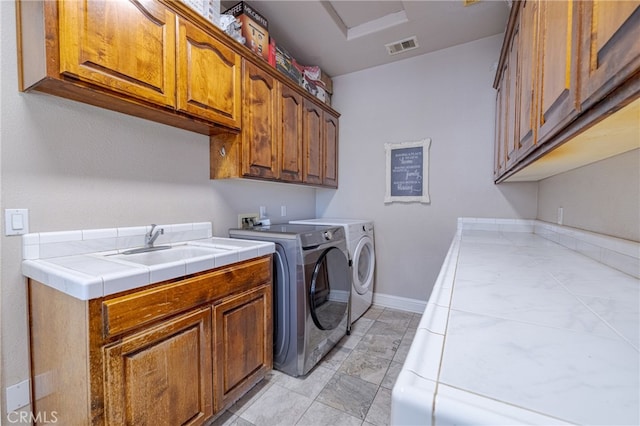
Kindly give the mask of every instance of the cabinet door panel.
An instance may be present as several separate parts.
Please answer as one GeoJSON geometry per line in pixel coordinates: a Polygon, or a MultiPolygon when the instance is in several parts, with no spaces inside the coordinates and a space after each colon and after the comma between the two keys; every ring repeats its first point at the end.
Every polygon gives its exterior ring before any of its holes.
{"type": "Polygon", "coordinates": [[[575,19],[574,4],[570,1],[545,1],[539,3],[540,11],[540,22],[539,51],[540,57],[539,96],[538,139],[543,143],[546,138],[551,136],[559,129],[560,125],[570,121],[577,113],[577,49],[577,23],[575,19]]]}
{"type": "Polygon", "coordinates": [[[179,317],[124,339],[116,345],[105,348],[105,409],[107,424],[154,425],[190,425],[201,424],[212,415],[211,324],[211,309],[205,308],[179,317]]]}
{"type": "Polygon", "coordinates": [[[302,121],[303,113],[303,105],[302,96],[284,84],[279,84],[280,90],[280,117],[278,121],[280,133],[278,137],[280,147],[279,151],[280,173],[280,178],[285,181],[294,182],[300,182],[302,179],[302,149],[303,125],[302,121]]]}
{"type": "Polygon", "coordinates": [[[242,151],[243,159],[243,175],[264,178],[278,178],[277,151],[276,137],[277,133],[276,113],[277,103],[276,82],[274,78],[248,61],[244,61],[243,80],[243,124],[242,151]]]}
{"type": "Polygon", "coordinates": [[[323,138],[322,110],[312,102],[305,99],[304,103],[303,140],[303,150],[304,154],[303,163],[303,182],[317,185],[323,184],[322,167],[323,156],[322,158],[323,148],[322,144],[323,138]]]}
{"type": "Polygon", "coordinates": [[[522,3],[520,14],[520,24],[518,54],[518,85],[519,109],[517,158],[521,157],[534,147],[536,140],[535,98],[534,97],[537,89],[536,84],[535,71],[538,65],[536,56],[538,21],[538,6],[536,2],[529,0],[522,3]]]}
{"type": "Polygon", "coordinates": [[[506,127],[505,136],[506,158],[506,163],[508,168],[515,163],[518,144],[518,132],[519,128],[518,123],[517,106],[519,100],[517,94],[518,87],[517,82],[517,63],[518,55],[517,48],[519,39],[517,29],[513,38],[505,69],[506,83],[506,109],[505,113],[506,127]]]}
{"type": "Polygon", "coordinates": [[[194,25],[181,18],[179,24],[177,59],[178,68],[177,95],[178,109],[232,128],[240,128],[241,88],[241,57],[234,52],[194,25]]]}
{"type": "Polygon", "coordinates": [[[507,122],[506,122],[505,87],[506,79],[503,72],[503,76],[501,79],[497,89],[496,98],[495,136],[494,151],[495,158],[494,161],[494,179],[496,179],[505,171],[506,161],[506,144],[505,135],[507,122]]]}
{"type": "Polygon", "coordinates": [[[162,105],[175,107],[175,15],[159,3],[154,1],[105,1],[85,0],[81,1],[60,2],[60,72],[67,75],[147,101],[162,105]]]}
{"type": "Polygon", "coordinates": [[[256,382],[262,378],[266,372],[272,368],[272,324],[271,301],[271,285],[258,288],[235,297],[229,298],[214,306],[214,335],[215,349],[213,354],[214,364],[216,369],[215,380],[215,410],[218,411],[241,395],[256,382]]]}
{"type": "Polygon", "coordinates": [[[323,122],[324,126],[323,131],[324,140],[323,167],[323,185],[337,188],[338,184],[338,118],[325,111],[323,115],[323,122]]]}
{"type": "Polygon", "coordinates": [[[583,32],[581,67],[581,96],[584,106],[591,105],[601,99],[618,85],[623,82],[640,68],[640,5],[640,1],[614,1],[595,0],[586,2],[580,2],[583,32]]]}

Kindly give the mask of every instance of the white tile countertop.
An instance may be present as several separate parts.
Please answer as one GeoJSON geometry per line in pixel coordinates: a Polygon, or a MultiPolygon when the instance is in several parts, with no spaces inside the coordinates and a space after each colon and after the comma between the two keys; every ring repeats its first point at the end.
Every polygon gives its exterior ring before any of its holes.
{"type": "Polygon", "coordinates": [[[417,330],[416,335],[392,393],[392,425],[486,424],[577,424],[640,425],[640,244],[537,221],[481,219],[460,219],[456,234],[417,330]]]}
{"type": "Polygon", "coordinates": [[[154,262],[147,264],[134,261],[136,255],[122,256],[122,251],[143,246],[150,226],[23,234],[23,251],[22,274],[81,300],[88,300],[105,296],[155,283],[196,273],[273,253],[276,245],[269,242],[212,237],[212,226],[210,222],[160,225],[164,232],[155,242],[155,246],[170,245],[172,249],[146,253],[146,257],[154,262]],[[168,252],[180,250],[180,246],[186,246],[178,256],[166,256],[168,252]]]}

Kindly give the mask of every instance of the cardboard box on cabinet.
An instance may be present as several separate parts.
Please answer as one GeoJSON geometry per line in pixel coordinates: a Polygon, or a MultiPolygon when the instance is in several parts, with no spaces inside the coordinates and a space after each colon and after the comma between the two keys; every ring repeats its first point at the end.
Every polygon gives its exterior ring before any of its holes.
{"type": "Polygon", "coordinates": [[[268,21],[258,12],[251,6],[245,2],[241,1],[232,7],[226,10],[223,14],[229,14],[237,18],[242,23],[241,30],[242,36],[246,38],[245,45],[250,48],[253,52],[262,57],[265,61],[269,61],[269,44],[268,21]]]}
{"type": "Polygon", "coordinates": [[[274,41],[272,41],[274,67],[279,71],[288,77],[292,80],[297,84],[300,84],[301,74],[300,72],[294,65],[295,60],[291,56],[285,49],[274,41]]]}
{"type": "Polygon", "coordinates": [[[180,0],[194,10],[199,14],[217,26],[219,26],[220,22],[220,0],[180,0]]]}

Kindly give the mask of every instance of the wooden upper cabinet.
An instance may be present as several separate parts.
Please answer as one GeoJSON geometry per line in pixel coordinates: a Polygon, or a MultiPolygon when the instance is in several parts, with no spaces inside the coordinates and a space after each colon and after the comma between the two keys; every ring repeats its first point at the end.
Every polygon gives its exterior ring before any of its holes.
{"type": "Polygon", "coordinates": [[[514,180],[535,180],[568,170],[576,162],[582,165],[607,157],[601,150],[590,148],[580,157],[567,150],[558,153],[564,157],[559,162],[557,157],[550,168],[529,168],[528,172],[518,173],[557,147],[571,140],[600,121],[640,96],[640,42],[640,0],[622,1],[593,0],[587,1],[561,1],[522,0],[513,2],[494,84],[498,92],[496,100],[496,138],[494,176],[498,182],[510,178],[515,174],[514,180]]]}
{"type": "Polygon", "coordinates": [[[213,413],[212,369],[211,356],[212,351],[211,308],[204,308],[178,317],[128,337],[104,350],[105,380],[105,423],[112,425],[187,425],[203,424],[213,413]]]}
{"type": "Polygon", "coordinates": [[[576,19],[576,5],[571,1],[541,1],[539,5],[539,29],[538,46],[539,56],[538,77],[539,113],[537,117],[538,139],[542,141],[556,133],[562,125],[574,118],[579,110],[577,97],[578,85],[578,19],[576,19]]]}
{"type": "Polygon", "coordinates": [[[183,18],[178,18],[177,65],[178,70],[177,87],[177,109],[229,127],[239,129],[241,120],[241,57],[207,33],[183,18]]]}
{"type": "Polygon", "coordinates": [[[323,114],[323,121],[324,125],[323,132],[324,145],[323,160],[323,186],[338,188],[338,118],[335,116],[325,111],[323,114]]]}
{"type": "Polygon", "coordinates": [[[319,185],[323,184],[323,124],[322,111],[316,104],[305,99],[303,105],[303,181],[306,183],[319,185]]]}
{"type": "Polygon", "coordinates": [[[577,2],[581,10],[583,39],[581,45],[581,96],[584,107],[588,107],[601,99],[636,72],[640,67],[640,1],[618,1],[592,0],[592,1],[577,2]]]}
{"type": "Polygon", "coordinates": [[[302,180],[303,118],[303,97],[298,93],[289,87],[283,84],[279,84],[279,117],[277,117],[278,129],[278,137],[280,173],[280,179],[289,182],[301,182],[302,180]]]}
{"type": "Polygon", "coordinates": [[[277,129],[276,115],[277,111],[277,94],[276,81],[273,77],[245,59],[243,67],[243,109],[242,132],[242,173],[246,176],[274,179],[279,177],[277,158],[277,143],[276,139],[277,129]]]}
{"type": "Polygon", "coordinates": [[[176,15],[161,4],[152,0],[134,1],[95,1],[85,0],[59,2],[60,73],[131,96],[165,106],[175,107],[175,59],[176,15]]]}

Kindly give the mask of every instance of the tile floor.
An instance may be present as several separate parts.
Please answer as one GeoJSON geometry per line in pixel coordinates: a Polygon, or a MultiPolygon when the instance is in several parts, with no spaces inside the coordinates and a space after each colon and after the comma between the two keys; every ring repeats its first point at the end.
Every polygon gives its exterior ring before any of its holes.
{"type": "Polygon", "coordinates": [[[406,356],[422,315],[373,306],[353,325],[351,336],[345,336],[331,352],[305,377],[294,378],[274,370],[247,394],[211,423],[215,426],[266,426],[283,425],[318,426],[323,425],[340,426],[344,425],[385,426],[390,422],[391,390],[406,356]]]}

